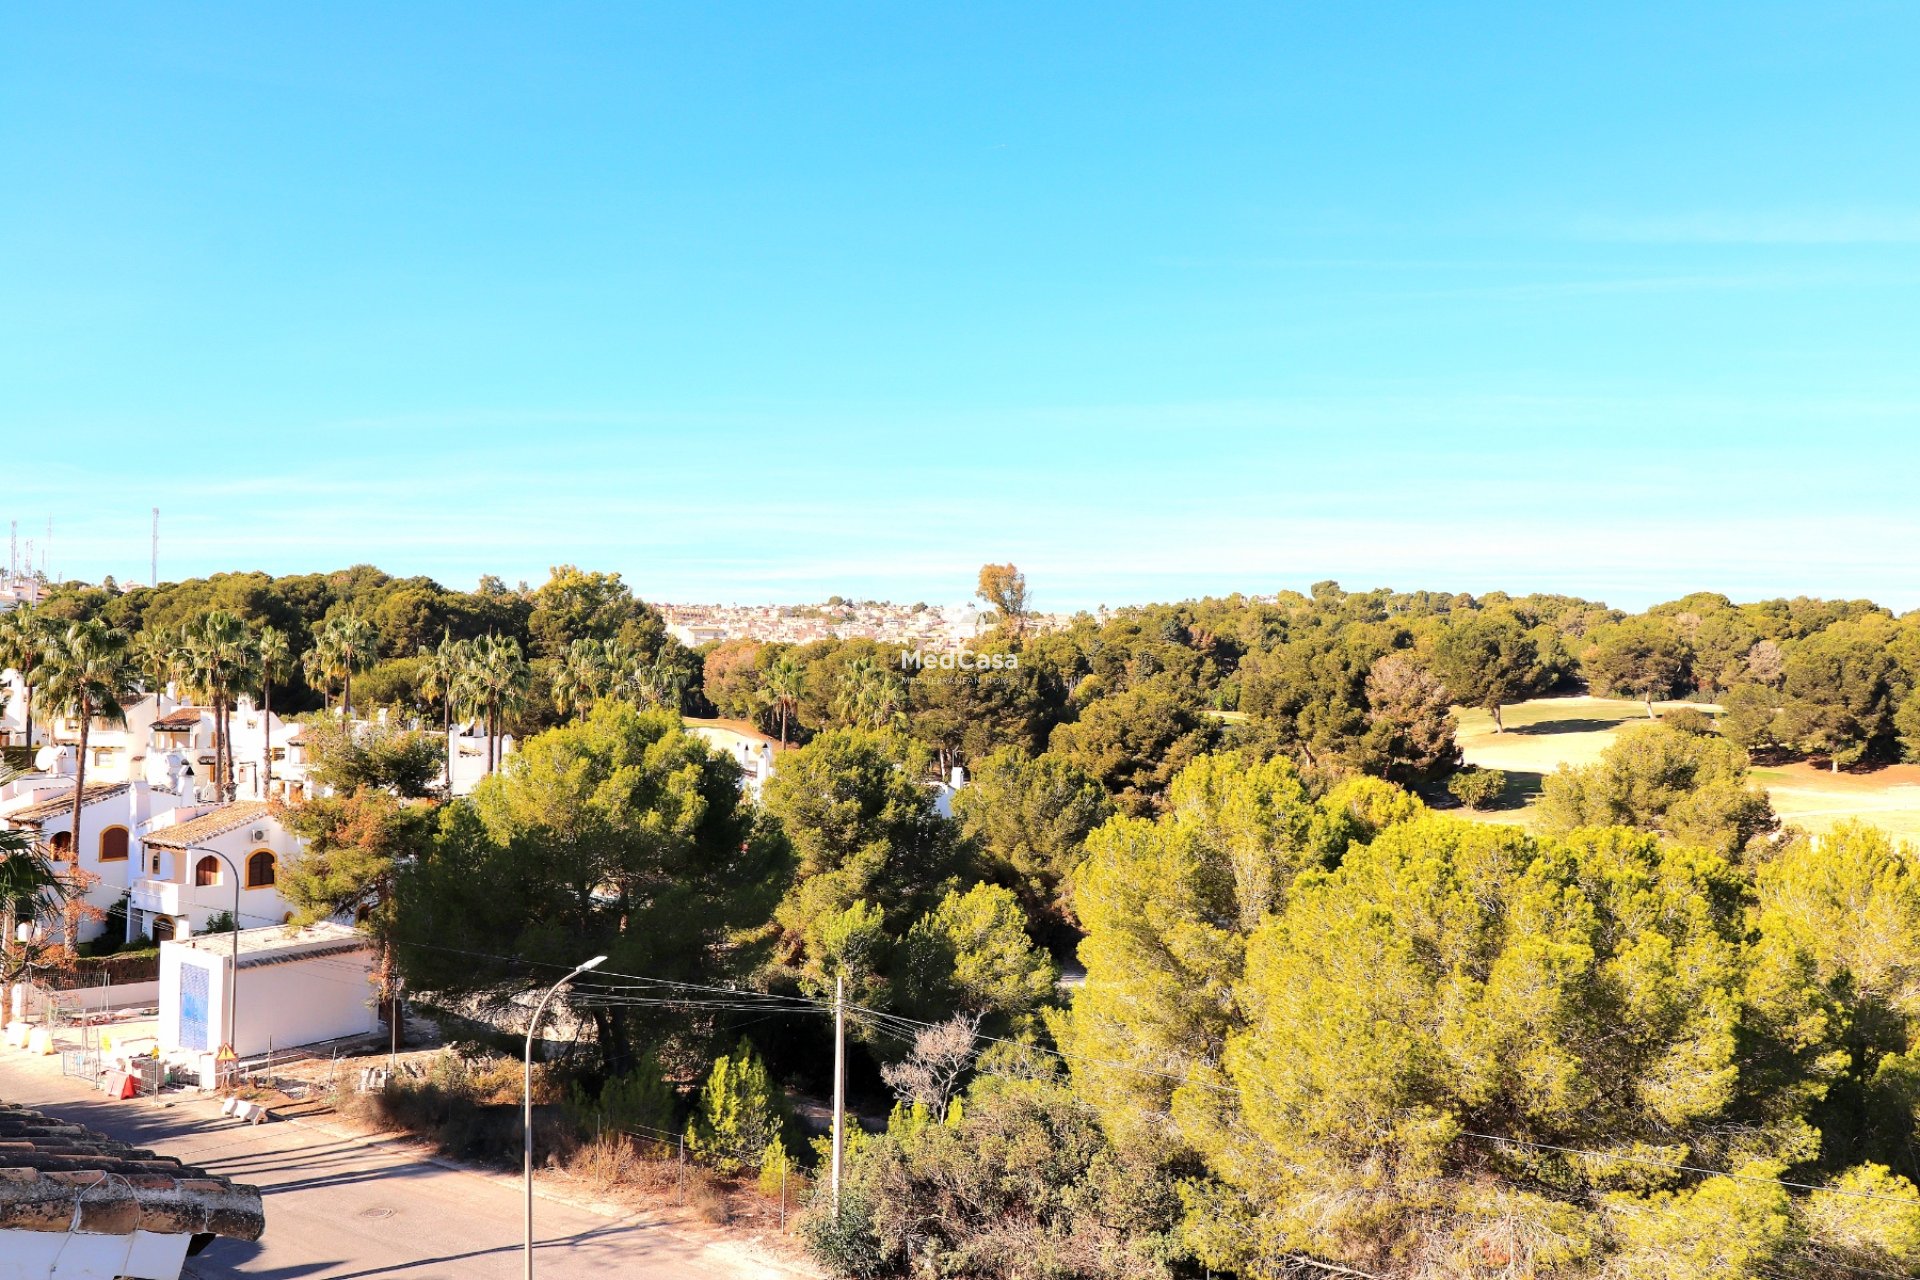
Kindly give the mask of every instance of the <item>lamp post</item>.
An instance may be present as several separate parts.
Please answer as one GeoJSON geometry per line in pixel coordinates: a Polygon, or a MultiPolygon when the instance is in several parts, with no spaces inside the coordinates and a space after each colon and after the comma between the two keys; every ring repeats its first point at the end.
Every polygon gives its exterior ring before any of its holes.
{"type": "Polygon", "coordinates": [[[234,891],[234,902],[231,918],[232,929],[231,938],[230,970],[227,983],[228,1016],[226,1022],[226,1045],[234,1050],[236,1063],[238,1059],[236,1026],[237,1018],[238,938],[240,928],[241,880],[237,867],[227,855],[217,850],[200,846],[185,846],[187,853],[203,853],[219,858],[226,866],[233,879],[234,891]]]}
{"type": "Polygon", "coordinates": [[[533,1178],[533,1143],[531,1085],[531,1073],[534,1038],[548,1003],[561,987],[582,973],[594,969],[608,959],[603,954],[587,960],[563,977],[546,991],[537,1005],[527,1030],[523,1102],[524,1114],[524,1171],[525,1193],[524,1220],[524,1280],[533,1280],[534,1273],[533,1178]]]}

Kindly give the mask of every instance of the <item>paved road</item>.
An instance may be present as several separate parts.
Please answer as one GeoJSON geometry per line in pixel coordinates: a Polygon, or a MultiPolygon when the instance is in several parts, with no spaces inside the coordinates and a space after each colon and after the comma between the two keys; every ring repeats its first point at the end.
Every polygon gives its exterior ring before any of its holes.
{"type": "MultiPolygon", "coordinates": [[[[222,1239],[188,1262],[186,1275],[201,1280],[351,1280],[390,1276],[416,1280],[515,1280],[522,1268],[522,1202],[517,1183],[408,1158],[388,1145],[369,1146],[301,1124],[278,1122],[253,1127],[222,1118],[214,1106],[197,1100],[163,1108],[143,1101],[110,1101],[74,1082],[0,1056],[0,1099],[32,1107],[263,1189],[267,1227],[262,1241],[251,1244],[222,1239]]],[[[609,1218],[541,1198],[535,1208],[537,1265],[542,1278],[625,1277],[702,1280],[785,1277],[792,1273],[755,1263],[728,1244],[706,1245],[644,1220],[609,1218]]]]}

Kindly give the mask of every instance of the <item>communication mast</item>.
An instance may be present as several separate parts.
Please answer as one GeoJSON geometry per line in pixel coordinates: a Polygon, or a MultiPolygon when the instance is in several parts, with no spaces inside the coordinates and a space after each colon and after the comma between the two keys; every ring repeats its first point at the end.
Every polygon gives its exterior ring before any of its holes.
{"type": "Polygon", "coordinates": [[[160,510],[157,506],[152,509],[151,556],[149,585],[157,588],[159,584],[158,571],[158,557],[160,510]]]}

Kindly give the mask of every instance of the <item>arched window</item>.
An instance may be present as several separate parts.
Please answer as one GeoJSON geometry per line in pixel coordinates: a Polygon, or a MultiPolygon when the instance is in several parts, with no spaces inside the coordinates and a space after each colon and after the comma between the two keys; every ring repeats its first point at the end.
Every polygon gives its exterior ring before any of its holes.
{"type": "Polygon", "coordinates": [[[250,854],[247,860],[247,888],[271,887],[275,884],[276,874],[276,857],[270,850],[260,849],[250,854]]]}
{"type": "Polygon", "coordinates": [[[103,862],[128,860],[129,854],[129,832],[125,827],[116,826],[107,828],[100,834],[98,859],[103,862]]]}
{"type": "Polygon", "coordinates": [[[221,884],[221,867],[218,859],[212,856],[205,856],[196,863],[194,871],[194,882],[196,886],[211,886],[221,884]]]}
{"type": "Polygon", "coordinates": [[[72,835],[68,832],[62,831],[53,834],[49,840],[50,856],[56,860],[67,860],[71,858],[73,845],[72,835]]]}

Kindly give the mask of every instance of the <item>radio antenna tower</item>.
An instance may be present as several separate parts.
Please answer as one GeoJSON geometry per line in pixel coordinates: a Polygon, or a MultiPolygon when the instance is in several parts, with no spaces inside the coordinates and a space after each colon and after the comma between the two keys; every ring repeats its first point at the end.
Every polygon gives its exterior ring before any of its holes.
{"type": "Polygon", "coordinates": [[[158,557],[160,510],[156,505],[152,510],[151,558],[150,571],[151,569],[150,585],[157,588],[159,584],[158,571],[158,557]]]}

